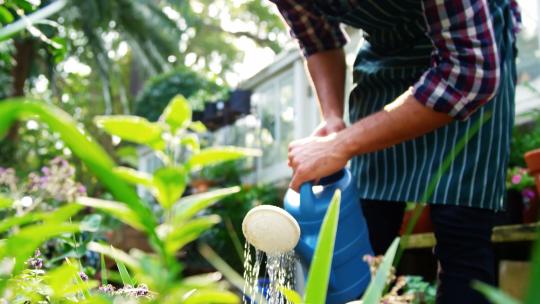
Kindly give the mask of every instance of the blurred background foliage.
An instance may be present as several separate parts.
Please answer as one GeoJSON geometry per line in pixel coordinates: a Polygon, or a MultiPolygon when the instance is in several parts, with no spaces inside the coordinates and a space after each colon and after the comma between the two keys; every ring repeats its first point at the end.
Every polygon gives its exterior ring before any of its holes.
{"type": "MultiPolygon", "coordinates": [[[[60,107],[69,113],[84,127],[110,152],[115,148],[110,138],[99,135],[90,120],[96,115],[137,113],[154,121],[173,95],[182,94],[189,99],[195,109],[202,107],[203,102],[225,96],[232,85],[229,75],[234,74],[234,68],[242,59],[245,52],[236,46],[238,41],[251,41],[260,47],[279,52],[286,36],[282,22],[271,10],[270,3],[253,0],[231,1],[117,0],[1,0],[0,23],[3,27],[54,5],[63,5],[62,9],[47,18],[34,23],[24,31],[0,39],[0,98],[23,96],[35,97],[60,107]]],[[[6,139],[0,143],[0,166],[19,164],[20,172],[27,173],[41,166],[56,155],[61,155],[71,161],[70,152],[53,132],[48,131],[37,122],[31,121],[23,128],[13,126],[6,139]]],[[[85,168],[77,168],[78,175],[85,176],[85,168]]]]}

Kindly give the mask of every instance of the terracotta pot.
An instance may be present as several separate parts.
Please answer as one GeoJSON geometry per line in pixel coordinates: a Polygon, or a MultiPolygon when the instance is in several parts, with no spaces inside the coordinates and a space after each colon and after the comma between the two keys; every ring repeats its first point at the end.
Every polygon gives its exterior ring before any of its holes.
{"type": "Polygon", "coordinates": [[[540,194],[540,149],[536,149],[528,152],[524,156],[530,173],[535,179],[538,194],[539,192],[540,194]]]}
{"type": "Polygon", "coordinates": [[[207,192],[211,186],[212,187],[214,184],[214,182],[210,180],[202,179],[198,179],[196,180],[192,180],[191,182],[191,186],[193,189],[193,193],[200,193],[207,192]]]}
{"type": "MultiPolygon", "coordinates": [[[[427,204],[423,209],[413,229],[412,234],[433,232],[433,225],[431,221],[430,214],[430,208],[427,204]]],[[[403,220],[400,231],[401,236],[404,234],[413,215],[415,211],[414,209],[405,212],[403,220]]]]}

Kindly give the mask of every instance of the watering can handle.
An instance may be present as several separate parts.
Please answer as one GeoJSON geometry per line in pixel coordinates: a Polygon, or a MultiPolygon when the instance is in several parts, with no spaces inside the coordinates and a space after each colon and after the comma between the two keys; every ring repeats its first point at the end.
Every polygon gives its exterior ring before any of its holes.
{"type": "Polygon", "coordinates": [[[305,183],[301,185],[300,192],[300,209],[301,213],[306,214],[312,213],[315,207],[315,204],[316,198],[312,190],[313,184],[310,182],[305,182],[305,183]]]}

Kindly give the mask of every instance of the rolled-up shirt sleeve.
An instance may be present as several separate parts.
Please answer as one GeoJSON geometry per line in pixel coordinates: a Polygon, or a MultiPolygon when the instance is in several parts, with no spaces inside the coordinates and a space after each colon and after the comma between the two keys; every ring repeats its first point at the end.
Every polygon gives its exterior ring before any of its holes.
{"type": "Polygon", "coordinates": [[[319,12],[311,0],[271,0],[276,4],[278,9],[291,30],[291,35],[297,40],[305,58],[315,53],[327,50],[341,48],[347,41],[347,37],[340,27],[339,23],[329,19],[319,12]]]}
{"type": "Polygon", "coordinates": [[[487,0],[425,0],[423,4],[424,13],[428,30],[428,34],[434,46],[430,67],[413,87],[413,93],[416,99],[426,106],[436,111],[445,113],[459,120],[465,120],[481,106],[489,101],[497,93],[500,77],[500,67],[497,47],[495,41],[492,22],[488,7],[487,0]]]}

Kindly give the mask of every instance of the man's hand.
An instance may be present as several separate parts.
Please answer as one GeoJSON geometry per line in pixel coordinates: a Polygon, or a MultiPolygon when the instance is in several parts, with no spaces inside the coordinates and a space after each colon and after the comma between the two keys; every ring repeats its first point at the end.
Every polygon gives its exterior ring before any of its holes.
{"type": "Polygon", "coordinates": [[[333,133],[327,136],[314,136],[292,142],[289,146],[288,164],[293,170],[293,176],[289,186],[293,190],[298,191],[300,187],[304,182],[311,181],[316,181],[323,177],[330,175],[345,167],[350,156],[346,154],[343,144],[338,140],[337,133],[333,133]]]}
{"type": "Polygon", "coordinates": [[[312,136],[326,136],[340,131],[346,128],[346,126],[342,118],[336,117],[335,118],[331,118],[327,119],[320,123],[318,127],[316,128],[312,134],[312,136]]]}

